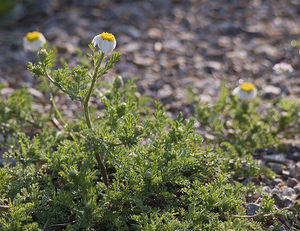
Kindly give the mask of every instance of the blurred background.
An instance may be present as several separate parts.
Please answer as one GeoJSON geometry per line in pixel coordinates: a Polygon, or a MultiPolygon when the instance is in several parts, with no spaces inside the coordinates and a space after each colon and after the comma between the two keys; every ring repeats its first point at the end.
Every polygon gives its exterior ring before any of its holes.
{"type": "Polygon", "coordinates": [[[140,92],[160,100],[164,103],[168,111],[191,110],[188,94],[196,95],[203,100],[213,101],[217,96],[222,78],[226,78],[228,84],[234,87],[240,79],[253,82],[259,89],[262,96],[268,98],[275,97],[283,92],[284,86],[282,77],[274,76],[272,66],[279,62],[286,62],[291,64],[295,70],[289,79],[295,95],[300,96],[299,56],[300,34],[300,0],[134,0],[9,0],[0,0],[0,82],[5,83],[12,88],[34,85],[34,80],[26,69],[28,58],[22,47],[22,40],[27,32],[38,30],[43,33],[51,45],[56,45],[59,56],[75,67],[77,62],[76,51],[78,47],[88,52],[88,45],[94,36],[103,32],[109,32],[115,35],[117,42],[117,47],[115,51],[123,54],[120,62],[115,66],[113,76],[116,72],[122,76],[125,81],[131,78],[137,78],[140,92]]]}

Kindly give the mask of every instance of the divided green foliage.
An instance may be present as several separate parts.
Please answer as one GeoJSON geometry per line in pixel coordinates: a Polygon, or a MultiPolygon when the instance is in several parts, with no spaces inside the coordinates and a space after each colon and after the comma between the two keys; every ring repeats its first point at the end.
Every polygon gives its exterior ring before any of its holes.
{"type": "MultiPolygon", "coordinates": [[[[105,106],[102,116],[94,120],[95,131],[92,132],[84,126],[84,120],[71,126],[77,141],[68,138],[68,135],[45,127],[41,133],[31,138],[19,132],[19,148],[10,151],[6,156],[17,160],[16,167],[5,165],[0,172],[0,189],[1,201],[10,203],[11,209],[2,215],[0,228],[4,230],[14,230],[14,227],[31,227],[26,230],[42,229],[51,225],[69,223],[68,230],[153,230],[157,229],[170,230],[192,230],[202,229],[213,230],[213,226],[222,229],[241,227],[241,231],[254,226],[250,221],[233,219],[232,215],[241,213],[242,204],[248,191],[253,189],[237,184],[231,184],[229,180],[230,172],[226,171],[230,158],[224,158],[224,152],[219,152],[203,146],[203,138],[194,132],[194,120],[183,121],[180,113],[176,121],[169,119],[160,104],[155,103],[154,111],[146,106],[150,100],[145,97],[140,97],[133,82],[129,82],[123,86],[117,77],[112,85],[103,84],[104,92],[101,99],[105,106]],[[107,187],[103,184],[93,155],[95,151],[104,154],[111,186],[107,187]]],[[[96,111],[92,113],[92,118],[97,118],[96,111]]]]}
{"type": "MultiPolygon", "coordinates": [[[[140,94],[133,80],[124,84],[121,77],[117,76],[112,84],[96,81],[119,59],[119,54],[113,55],[102,68],[99,63],[106,58],[91,47],[92,53],[90,57],[95,69],[91,72],[88,65],[79,66],[70,70],[66,63],[62,68],[54,69],[55,60],[51,53],[41,51],[39,63],[29,65],[29,69],[37,76],[46,78],[54,85],[74,100],[78,100],[84,105],[83,112],[84,116],[73,119],[69,118],[62,130],[58,130],[49,122],[51,118],[43,116],[32,110],[32,102],[26,90],[17,91],[7,99],[1,99],[6,104],[0,104],[1,128],[7,135],[14,134],[14,144],[4,156],[17,161],[13,167],[7,164],[0,168],[0,204],[11,206],[8,211],[1,211],[0,230],[49,230],[59,226],[65,230],[176,230],[260,230],[265,221],[234,217],[245,214],[244,202],[248,193],[253,193],[254,189],[253,185],[244,186],[234,180],[240,177],[260,175],[266,173],[251,157],[253,149],[276,143],[275,134],[283,129],[271,128],[271,122],[256,112],[257,101],[249,104],[241,104],[235,99],[229,97],[229,91],[223,83],[219,102],[212,106],[200,103],[196,106],[197,118],[202,125],[209,126],[216,139],[213,144],[206,141],[194,130],[195,119],[183,120],[180,112],[176,120],[170,119],[161,105],[140,94]],[[88,100],[90,95],[97,95],[103,107],[100,111],[88,106],[88,100]],[[99,168],[98,154],[106,169],[109,182],[106,185],[104,174],[99,168]],[[26,127],[32,120],[39,125],[38,130],[35,126],[26,127]],[[87,118],[91,119],[92,128],[87,125],[87,118]],[[96,91],[92,92],[90,86],[95,83],[96,91]],[[226,133],[229,129],[234,132],[226,133]]],[[[266,197],[262,206],[263,212],[274,212],[275,208],[272,200],[266,197]]],[[[289,112],[296,107],[292,104],[289,108],[280,108],[289,112]]],[[[276,114],[276,123],[280,124],[280,114],[276,114]]],[[[1,141],[2,146],[7,141],[1,141]]]]}
{"type": "Polygon", "coordinates": [[[47,116],[41,116],[32,108],[33,100],[32,96],[28,92],[27,88],[23,88],[15,91],[7,97],[0,96],[0,101],[0,138],[2,142],[0,142],[0,148],[5,149],[9,147],[12,144],[16,145],[16,140],[18,136],[19,131],[23,131],[27,133],[27,135],[32,135],[42,128],[42,124],[47,120],[47,116]]]}
{"type": "Polygon", "coordinates": [[[279,143],[278,137],[289,134],[291,135],[299,133],[299,120],[300,104],[295,100],[283,98],[278,102],[277,98],[274,102],[268,102],[273,105],[273,107],[264,111],[258,107],[260,102],[258,98],[253,101],[241,101],[235,97],[230,96],[229,91],[225,84],[225,81],[223,81],[220,92],[220,97],[218,102],[214,104],[204,103],[200,101],[195,105],[196,117],[204,129],[206,125],[208,133],[212,134],[216,138],[211,142],[215,145],[219,145],[223,142],[227,142],[233,145],[236,150],[242,155],[248,152],[252,153],[257,149],[277,146],[279,143]]]}
{"type": "Polygon", "coordinates": [[[278,126],[277,130],[279,134],[279,132],[283,132],[288,130],[290,131],[286,133],[290,135],[290,137],[293,137],[293,134],[299,134],[300,132],[300,119],[299,115],[300,109],[300,102],[295,99],[282,98],[278,103],[277,106],[280,111],[280,113],[276,114],[276,117],[278,121],[278,126]]]}

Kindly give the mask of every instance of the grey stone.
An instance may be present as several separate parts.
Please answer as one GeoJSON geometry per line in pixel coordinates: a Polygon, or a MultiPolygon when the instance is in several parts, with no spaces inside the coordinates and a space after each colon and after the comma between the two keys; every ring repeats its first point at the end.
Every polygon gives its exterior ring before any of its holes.
{"type": "Polygon", "coordinates": [[[300,166],[298,166],[298,163],[300,163],[299,161],[296,165],[295,168],[291,169],[290,174],[291,176],[295,178],[299,181],[300,181],[300,166]]]}
{"type": "Polygon", "coordinates": [[[282,173],[284,165],[275,163],[269,163],[269,165],[271,169],[273,172],[278,174],[282,173]]]}
{"type": "Polygon", "coordinates": [[[289,175],[290,177],[290,171],[285,169],[282,171],[283,178],[284,176],[283,180],[286,180],[289,175]]]}
{"type": "Polygon", "coordinates": [[[283,181],[282,180],[282,179],[279,178],[275,178],[275,179],[271,181],[270,186],[274,187],[283,181]]]}
{"type": "Polygon", "coordinates": [[[290,198],[294,196],[296,194],[294,189],[289,187],[288,187],[284,189],[282,193],[283,196],[286,196],[290,198]]]}
{"type": "Polygon", "coordinates": [[[7,97],[7,96],[11,95],[14,91],[14,89],[12,88],[2,88],[0,92],[0,94],[7,97]]]}
{"type": "Polygon", "coordinates": [[[277,56],[278,54],[278,49],[276,47],[269,45],[266,44],[259,46],[255,49],[254,50],[255,53],[258,54],[264,53],[265,54],[269,56],[277,56]]]}
{"type": "Polygon", "coordinates": [[[289,159],[296,161],[300,161],[300,152],[295,152],[289,155],[288,156],[289,159]]]}
{"type": "Polygon", "coordinates": [[[207,63],[207,67],[217,70],[220,70],[222,67],[222,63],[214,61],[208,61],[207,63]]]}
{"type": "Polygon", "coordinates": [[[162,99],[170,97],[172,94],[172,90],[171,86],[166,84],[167,85],[162,86],[164,87],[162,88],[158,91],[157,97],[158,95],[158,98],[162,99]]]}
{"type": "Polygon", "coordinates": [[[138,65],[141,66],[150,66],[154,63],[154,59],[151,57],[145,57],[134,54],[134,57],[133,62],[138,65]]]}
{"type": "Polygon", "coordinates": [[[279,187],[276,186],[273,190],[272,188],[271,194],[273,195],[274,194],[280,194],[281,193],[281,189],[280,191],[279,187]]]}
{"type": "Polygon", "coordinates": [[[249,203],[247,206],[247,214],[249,215],[253,215],[259,212],[260,206],[257,204],[253,203],[249,203]]]}
{"type": "Polygon", "coordinates": [[[285,198],[283,202],[283,207],[287,207],[291,205],[292,203],[292,202],[289,198],[285,198]]]}
{"type": "Polygon", "coordinates": [[[284,199],[277,194],[273,194],[272,197],[274,199],[275,205],[278,205],[276,206],[283,208],[281,207],[285,207],[284,199]]]}
{"type": "Polygon", "coordinates": [[[294,188],[296,194],[300,194],[300,185],[296,186],[294,188]]]}
{"type": "Polygon", "coordinates": [[[287,159],[285,154],[274,154],[272,155],[268,155],[264,156],[264,160],[268,161],[266,162],[271,162],[283,164],[286,164],[287,159]]]}
{"type": "Polygon", "coordinates": [[[70,43],[66,42],[57,42],[56,45],[58,52],[65,53],[73,54],[76,53],[76,46],[70,43]]]}
{"type": "Polygon", "coordinates": [[[289,187],[293,187],[297,185],[298,183],[297,179],[289,177],[287,181],[287,184],[289,187]]]}
{"type": "Polygon", "coordinates": [[[281,91],[280,88],[276,87],[272,85],[268,85],[263,88],[265,89],[263,89],[265,94],[279,95],[281,91]]]}
{"type": "Polygon", "coordinates": [[[125,32],[130,36],[136,39],[136,38],[140,38],[141,36],[141,32],[136,28],[132,26],[127,26],[124,31],[125,32]]]}
{"type": "Polygon", "coordinates": [[[39,98],[41,101],[44,97],[44,95],[39,91],[33,88],[28,88],[28,92],[33,96],[35,97],[33,98],[39,98]]]}
{"type": "Polygon", "coordinates": [[[163,31],[157,28],[150,28],[147,32],[148,36],[152,39],[159,39],[163,37],[163,31]]]}
{"type": "Polygon", "coordinates": [[[262,191],[269,195],[271,195],[271,188],[268,186],[264,186],[262,189],[262,191]]]}
{"type": "Polygon", "coordinates": [[[119,49],[120,51],[125,53],[126,52],[127,54],[133,52],[138,51],[140,48],[141,46],[142,45],[137,42],[130,42],[132,43],[125,44],[120,48],[119,49]]]}

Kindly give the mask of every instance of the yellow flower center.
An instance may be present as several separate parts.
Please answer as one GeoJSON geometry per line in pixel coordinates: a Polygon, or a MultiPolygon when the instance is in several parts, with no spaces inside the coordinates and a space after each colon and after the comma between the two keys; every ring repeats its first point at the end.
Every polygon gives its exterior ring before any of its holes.
{"type": "Polygon", "coordinates": [[[103,33],[99,35],[103,40],[106,40],[111,42],[115,41],[115,38],[113,34],[105,32],[103,32],[103,33]]]}
{"type": "Polygon", "coordinates": [[[255,85],[251,83],[245,82],[246,83],[242,83],[240,86],[240,88],[244,91],[249,91],[247,92],[254,90],[255,89],[255,85]]]}
{"type": "Polygon", "coordinates": [[[40,38],[40,33],[36,31],[32,32],[27,33],[26,38],[28,41],[32,42],[40,38]]]}

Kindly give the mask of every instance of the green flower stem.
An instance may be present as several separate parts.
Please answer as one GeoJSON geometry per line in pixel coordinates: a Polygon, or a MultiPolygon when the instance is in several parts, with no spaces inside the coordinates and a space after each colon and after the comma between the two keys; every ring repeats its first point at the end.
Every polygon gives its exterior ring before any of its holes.
{"type": "Polygon", "coordinates": [[[90,129],[93,130],[93,129],[90,118],[88,106],[89,100],[93,89],[96,81],[97,79],[98,72],[101,65],[102,61],[104,57],[104,53],[102,52],[100,57],[96,65],[92,80],[92,82],[87,95],[85,98],[83,105],[84,107],[85,115],[87,124],[90,129]]]}
{"type": "Polygon", "coordinates": [[[57,114],[60,119],[64,124],[65,126],[67,124],[61,115],[58,109],[54,100],[53,94],[51,92],[50,95],[50,99],[55,110],[57,114]]]}
{"type": "Polygon", "coordinates": [[[243,111],[244,114],[247,114],[249,109],[249,101],[242,101],[242,106],[241,107],[243,111]]]}
{"type": "MultiPolygon", "coordinates": [[[[64,120],[57,107],[52,93],[50,93],[50,99],[54,108],[56,113],[61,121],[63,122],[64,126],[64,127],[68,127],[68,125],[65,120],[64,120]]],[[[77,141],[77,140],[71,132],[69,133],[71,137],[72,137],[75,142],[77,141]]]]}
{"type": "MultiPolygon", "coordinates": [[[[92,82],[90,86],[89,90],[85,99],[83,103],[84,110],[85,114],[86,121],[89,128],[93,131],[92,123],[91,123],[88,105],[89,103],[90,97],[94,87],[95,83],[98,78],[98,72],[104,57],[104,53],[102,52],[100,57],[97,63],[96,62],[95,70],[93,74],[92,82]]],[[[97,161],[99,167],[105,184],[107,186],[109,185],[109,181],[108,176],[104,162],[104,156],[103,154],[102,158],[98,152],[95,152],[95,157],[97,161]]]]}

